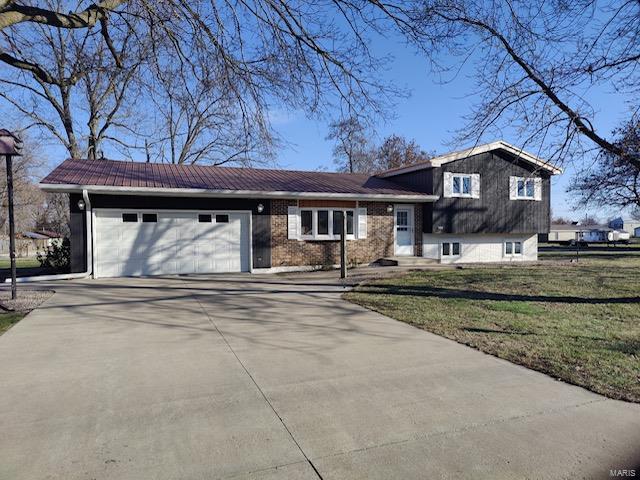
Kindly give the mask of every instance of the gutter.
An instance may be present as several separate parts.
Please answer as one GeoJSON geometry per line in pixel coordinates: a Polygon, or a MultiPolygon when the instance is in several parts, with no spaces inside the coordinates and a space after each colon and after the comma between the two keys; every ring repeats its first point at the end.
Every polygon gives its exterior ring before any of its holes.
{"type": "MultiPolygon", "coordinates": [[[[86,262],[87,266],[85,272],[80,272],[64,274],[58,274],[34,276],[23,277],[19,277],[15,280],[19,283],[27,283],[41,281],[72,280],[72,279],[89,278],[92,274],[93,257],[92,224],[92,214],[91,205],[87,189],[83,189],[82,194],[85,204],[86,243],[86,262]]],[[[5,279],[5,283],[10,283],[11,279],[5,279]]]]}
{"type": "Polygon", "coordinates": [[[219,190],[187,188],[132,187],[86,185],[41,183],[37,186],[45,191],[54,192],[73,193],[90,191],[95,194],[157,195],[183,197],[202,197],[221,198],[230,197],[234,198],[277,199],[322,199],[345,200],[378,201],[394,201],[420,203],[433,202],[439,199],[439,195],[433,195],[416,193],[398,194],[384,194],[317,192],[262,191],[252,190],[219,190]]]}

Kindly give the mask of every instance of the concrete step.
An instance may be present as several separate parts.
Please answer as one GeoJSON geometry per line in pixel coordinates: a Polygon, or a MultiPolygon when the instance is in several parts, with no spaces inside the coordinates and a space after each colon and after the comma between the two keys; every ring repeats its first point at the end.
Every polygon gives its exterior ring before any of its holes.
{"type": "Polygon", "coordinates": [[[434,259],[420,257],[414,256],[394,256],[392,257],[387,257],[379,259],[376,263],[381,266],[420,266],[437,265],[438,261],[434,259]]]}

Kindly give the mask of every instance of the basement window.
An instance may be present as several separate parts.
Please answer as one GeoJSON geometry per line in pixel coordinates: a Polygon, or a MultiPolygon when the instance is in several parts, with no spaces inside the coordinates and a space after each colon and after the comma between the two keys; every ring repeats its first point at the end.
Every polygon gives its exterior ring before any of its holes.
{"type": "Polygon", "coordinates": [[[126,223],[134,223],[138,221],[138,217],[137,213],[123,213],[122,216],[122,221],[126,223]]]}
{"type": "Polygon", "coordinates": [[[508,256],[517,256],[522,255],[522,243],[521,241],[517,241],[513,242],[509,241],[505,243],[505,255],[508,256]]]}
{"type": "Polygon", "coordinates": [[[229,215],[225,214],[220,214],[216,215],[216,223],[229,223],[229,215]]]}
{"type": "Polygon", "coordinates": [[[156,223],[157,221],[157,214],[152,214],[144,213],[142,216],[142,221],[145,223],[156,223]]]}
{"type": "Polygon", "coordinates": [[[201,223],[212,223],[212,215],[210,214],[199,214],[198,217],[198,222],[201,223]]]}
{"type": "Polygon", "coordinates": [[[443,242],[442,245],[442,256],[447,257],[455,256],[459,256],[460,254],[460,243],[458,242],[443,242]]]}

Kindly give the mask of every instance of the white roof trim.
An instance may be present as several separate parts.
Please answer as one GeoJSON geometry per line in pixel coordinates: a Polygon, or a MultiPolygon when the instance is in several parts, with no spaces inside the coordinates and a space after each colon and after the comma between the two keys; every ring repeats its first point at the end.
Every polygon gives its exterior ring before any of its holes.
{"type": "Polygon", "coordinates": [[[206,197],[267,198],[291,199],[295,198],[316,199],[379,201],[431,202],[436,201],[439,197],[438,195],[418,194],[367,194],[345,193],[301,192],[272,191],[234,190],[221,190],[178,188],[107,186],[66,184],[53,184],[42,183],[38,185],[43,191],[66,193],[80,192],[84,190],[94,194],[119,194],[168,196],[183,197],[187,196],[206,197]]]}
{"type": "Polygon", "coordinates": [[[543,160],[523,150],[503,141],[497,141],[490,143],[477,146],[464,150],[436,157],[424,162],[394,169],[383,172],[377,175],[379,178],[386,178],[401,174],[408,173],[432,167],[439,167],[446,163],[495,150],[504,150],[527,162],[545,169],[553,174],[558,174],[562,173],[562,169],[558,168],[543,160]]]}

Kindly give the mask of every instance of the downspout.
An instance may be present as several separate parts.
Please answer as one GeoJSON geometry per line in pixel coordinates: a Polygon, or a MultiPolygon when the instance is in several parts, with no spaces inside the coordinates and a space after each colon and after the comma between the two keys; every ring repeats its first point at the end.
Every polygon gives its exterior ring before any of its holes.
{"type": "MultiPolygon", "coordinates": [[[[87,190],[83,189],[82,194],[85,205],[85,224],[86,228],[85,232],[86,238],[86,269],[84,272],[80,272],[64,274],[58,274],[23,277],[18,277],[16,282],[23,283],[41,281],[70,280],[73,279],[86,278],[92,276],[93,256],[92,225],[92,212],[90,200],[87,190]]],[[[10,278],[5,279],[5,283],[9,283],[12,280],[10,278]]]]}

